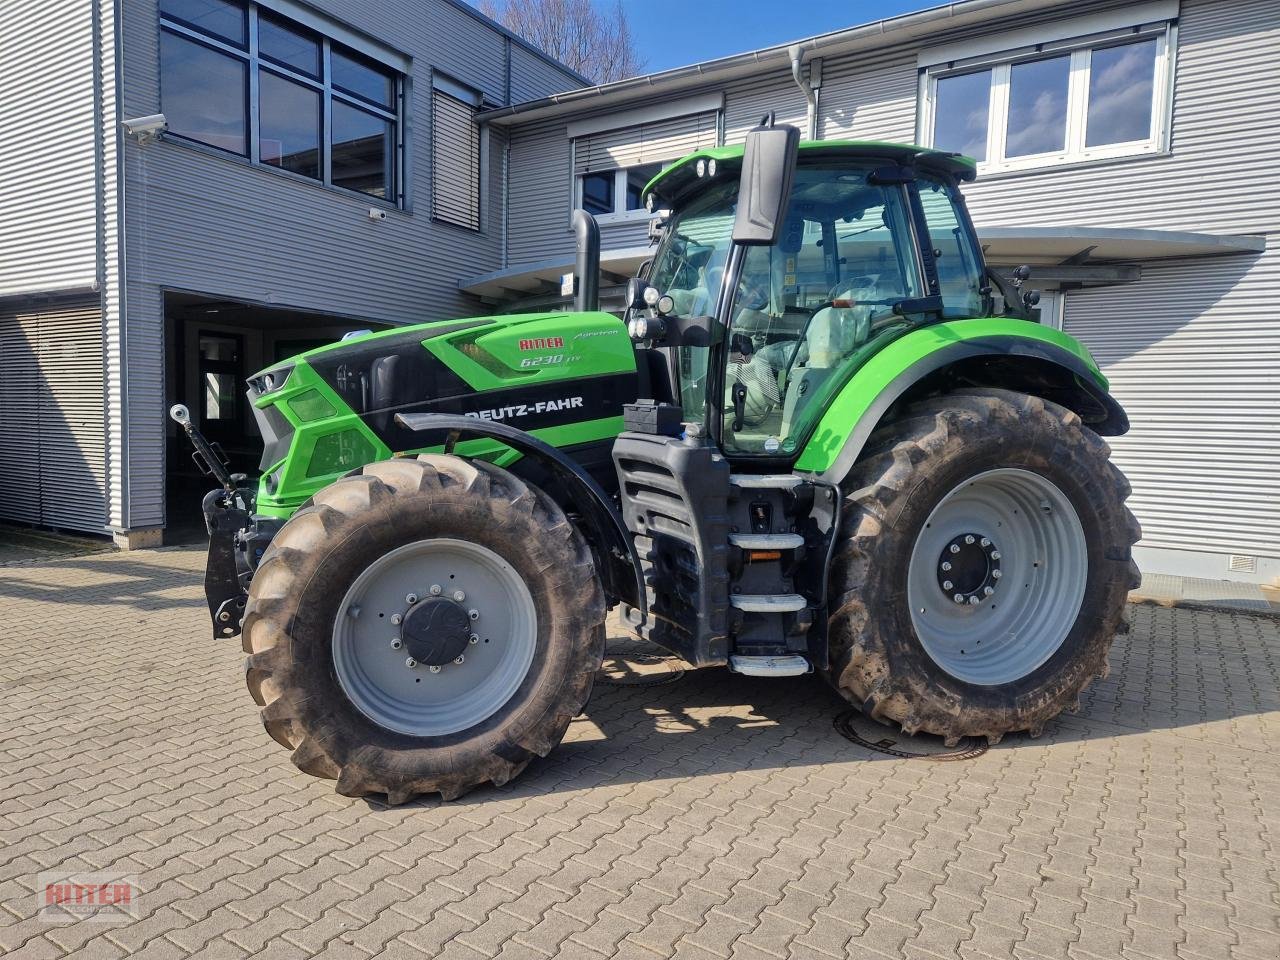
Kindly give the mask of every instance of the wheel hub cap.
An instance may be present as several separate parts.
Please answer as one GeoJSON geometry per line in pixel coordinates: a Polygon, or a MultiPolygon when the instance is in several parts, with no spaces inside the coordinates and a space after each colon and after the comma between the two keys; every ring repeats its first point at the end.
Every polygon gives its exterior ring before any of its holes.
{"type": "Polygon", "coordinates": [[[1049,660],[1064,643],[1081,610],[1088,578],[1088,546],[1082,522],[1068,496],[1047,476],[1021,468],[1002,467],[971,476],[942,497],[919,531],[909,560],[906,590],[914,632],[924,651],[937,666],[958,680],[977,685],[998,686],[1021,679],[1049,660]]]}
{"type": "Polygon", "coordinates": [[[944,594],[955,604],[976,605],[994,594],[1002,575],[1000,564],[1001,555],[997,546],[990,538],[979,533],[968,532],[955,536],[943,549],[937,563],[937,581],[944,594]]]}
{"type": "Polygon", "coordinates": [[[453,661],[467,649],[471,626],[467,610],[454,600],[443,597],[431,597],[414,605],[403,619],[402,634],[405,650],[416,662],[430,666],[442,666],[453,661]]]}

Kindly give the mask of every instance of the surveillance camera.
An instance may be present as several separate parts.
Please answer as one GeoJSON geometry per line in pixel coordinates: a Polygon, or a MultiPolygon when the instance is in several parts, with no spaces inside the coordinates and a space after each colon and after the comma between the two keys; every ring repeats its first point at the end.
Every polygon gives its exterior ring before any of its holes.
{"type": "Polygon", "coordinates": [[[122,121],[126,133],[144,144],[155,140],[169,128],[164,114],[156,114],[122,121]]]}
{"type": "Polygon", "coordinates": [[[370,207],[368,211],[368,216],[371,221],[385,221],[387,218],[387,211],[374,207],[370,207]]]}

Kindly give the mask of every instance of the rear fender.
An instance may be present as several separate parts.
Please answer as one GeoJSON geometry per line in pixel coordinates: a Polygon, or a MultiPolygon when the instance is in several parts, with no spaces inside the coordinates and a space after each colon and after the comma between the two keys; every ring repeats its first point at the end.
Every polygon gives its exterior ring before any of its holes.
{"type": "Polygon", "coordinates": [[[829,483],[840,483],[861,453],[870,435],[897,401],[970,386],[1000,387],[1036,395],[1073,409],[1092,430],[1105,436],[1125,434],[1130,426],[1124,410],[1108,392],[1108,382],[1084,347],[1067,334],[1019,320],[997,318],[949,322],[919,329],[895,341],[869,360],[835,396],[794,466],[797,471],[816,474],[829,483]]]}
{"type": "Polygon", "coordinates": [[[526,457],[537,460],[554,476],[581,519],[580,529],[596,554],[603,588],[611,603],[621,602],[645,611],[645,595],[640,578],[641,567],[634,546],[621,517],[610,498],[593,478],[563,452],[529,433],[497,421],[486,421],[462,415],[422,413],[396,414],[397,423],[421,436],[424,446],[442,443],[448,453],[459,439],[484,438],[498,440],[526,457]]]}

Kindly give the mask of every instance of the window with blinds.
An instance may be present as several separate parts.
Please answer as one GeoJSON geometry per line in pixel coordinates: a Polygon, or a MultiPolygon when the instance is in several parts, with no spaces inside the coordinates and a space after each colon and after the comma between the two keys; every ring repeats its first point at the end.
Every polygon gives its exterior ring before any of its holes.
{"type": "Polygon", "coordinates": [[[598,218],[643,211],[643,187],[665,166],[694,151],[716,146],[718,142],[718,113],[714,110],[576,137],[574,141],[574,170],[578,185],[577,204],[598,218]]]}
{"type": "Polygon", "coordinates": [[[435,85],[432,92],[432,215],[434,219],[473,230],[480,229],[480,187],[481,143],[479,127],[475,119],[478,102],[467,102],[448,90],[435,85]]]}

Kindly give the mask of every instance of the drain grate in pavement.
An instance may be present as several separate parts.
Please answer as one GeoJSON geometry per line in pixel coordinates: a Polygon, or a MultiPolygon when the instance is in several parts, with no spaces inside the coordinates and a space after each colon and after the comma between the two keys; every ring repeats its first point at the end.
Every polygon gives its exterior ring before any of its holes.
{"type": "Polygon", "coordinates": [[[597,675],[597,682],[614,686],[655,686],[676,682],[682,678],[685,671],[678,660],[662,652],[649,652],[658,650],[654,646],[639,641],[624,640],[611,642],[606,650],[602,666],[597,675]]]}
{"type": "Polygon", "coordinates": [[[942,762],[973,759],[987,752],[988,746],[984,738],[964,737],[957,746],[952,748],[945,747],[942,738],[927,734],[910,736],[874,721],[854,708],[839,714],[833,721],[837,731],[852,742],[868,749],[894,757],[942,762]]]}

